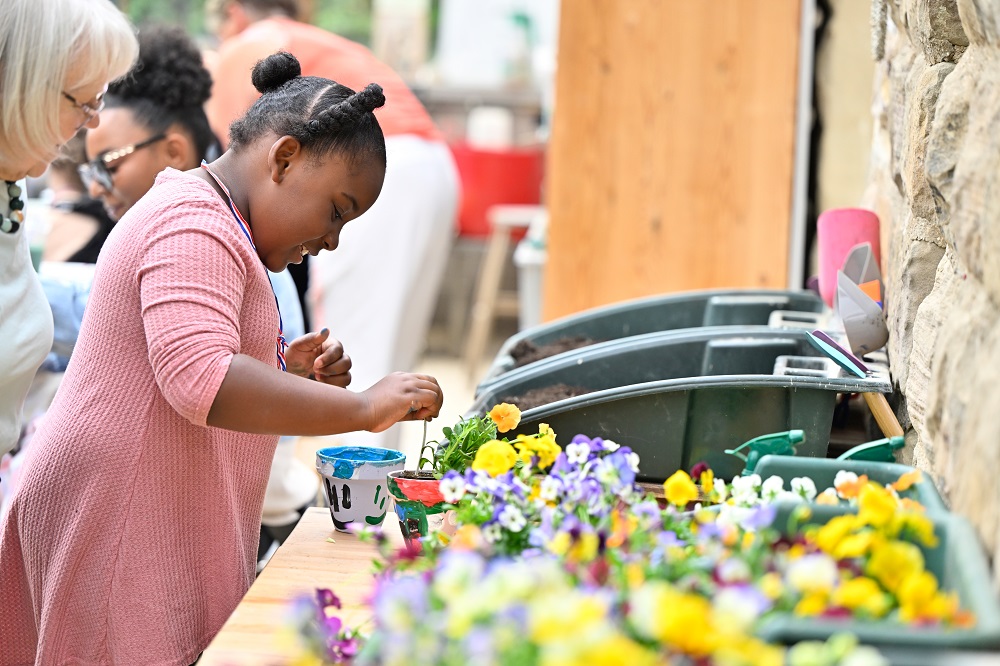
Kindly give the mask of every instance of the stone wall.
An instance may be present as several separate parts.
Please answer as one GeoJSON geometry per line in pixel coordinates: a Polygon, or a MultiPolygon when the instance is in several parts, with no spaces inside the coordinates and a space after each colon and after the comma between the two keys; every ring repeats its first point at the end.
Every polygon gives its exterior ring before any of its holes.
{"type": "Polygon", "coordinates": [[[995,564],[1000,556],[1000,0],[875,0],[874,17],[881,7],[887,16],[884,28],[875,20],[876,81],[875,122],[870,184],[864,204],[878,212],[882,221],[883,266],[890,331],[889,355],[899,398],[898,412],[908,432],[904,460],[932,473],[954,511],[971,518],[995,564]]]}

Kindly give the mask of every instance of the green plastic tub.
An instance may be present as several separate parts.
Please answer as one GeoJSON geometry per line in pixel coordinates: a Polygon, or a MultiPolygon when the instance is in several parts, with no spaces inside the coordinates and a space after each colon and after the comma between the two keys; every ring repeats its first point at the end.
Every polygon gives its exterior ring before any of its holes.
{"type": "MultiPolygon", "coordinates": [[[[954,514],[930,514],[939,543],[935,548],[922,548],[927,569],[936,576],[942,589],[957,592],[962,608],[972,611],[976,617],[976,624],[968,628],[945,628],[930,626],[909,626],[886,620],[864,620],[798,617],[793,615],[773,616],[760,624],[755,633],[764,640],[789,644],[805,640],[825,640],[833,634],[846,631],[855,634],[862,643],[882,647],[983,650],[1000,648],[1000,606],[994,593],[990,571],[973,527],[967,520],[954,514]]],[[[845,514],[845,508],[818,506],[812,508],[812,515],[806,523],[824,524],[835,516],[845,514]]],[[[782,504],[779,508],[775,524],[778,528],[787,525],[791,507],[782,504]]]]}
{"type": "Polygon", "coordinates": [[[599,342],[619,339],[625,337],[671,330],[716,326],[767,325],[774,312],[785,313],[780,319],[784,325],[818,328],[826,305],[814,292],[801,290],[788,291],[770,290],[713,290],[677,293],[627,301],[586,311],[522,331],[506,340],[491,365],[477,392],[514,367],[511,351],[519,342],[526,341],[539,345],[546,345],[567,337],[583,336],[599,342]]]}
{"type": "Polygon", "coordinates": [[[641,456],[642,481],[660,482],[678,469],[688,469],[696,462],[705,461],[721,476],[730,478],[741,473],[744,461],[723,452],[762,434],[795,429],[804,431],[804,442],[797,447],[797,455],[825,457],[837,394],[847,392],[889,392],[888,370],[882,365],[868,378],[848,377],[809,343],[805,331],[770,329],[766,327],[730,327],[667,332],[635,336],[579,349],[512,371],[480,393],[468,414],[482,414],[508,397],[524,395],[528,391],[557,384],[585,388],[589,393],[524,410],[516,433],[536,433],[541,422],[552,426],[563,444],[579,433],[606,438],[631,447],[641,456]]]}
{"type": "MultiPolygon", "coordinates": [[[[913,471],[912,467],[896,463],[828,459],[820,458],[802,458],[795,456],[767,455],[762,457],[756,466],[755,473],[765,479],[770,476],[775,475],[787,480],[796,477],[810,477],[820,492],[827,488],[832,487],[837,473],[842,470],[860,475],[867,475],[870,480],[883,485],[892,483],[905,473],[913,471]]],[[[899,495],[920,502],[930,515],[950,512],[934,484],[924,472],[921,480],[899,495]]]]}

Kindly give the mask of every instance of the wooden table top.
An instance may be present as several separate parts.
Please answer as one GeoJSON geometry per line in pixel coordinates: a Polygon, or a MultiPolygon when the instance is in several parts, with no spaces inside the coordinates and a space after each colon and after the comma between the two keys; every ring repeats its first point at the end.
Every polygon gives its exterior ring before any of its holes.
{"type": "MultiPolygon", "coordinates": [[[[282,630],[288,627],[287,615],[291,600],[302,594],[313,594],[316,588],[328,588],[334,591],[343,603],[342,617],[349,626],[356,626],[371,617],[364,602],[372,587],[372,563],[377,553],[374,545],[362,542],[353,535],[335,532],[328,508],[309,508],[290,536],[276,551],[241,602],[198,662],[198,666],[240,666],[249,665],[274,666],[288,662],[293,655],[294,645],[281,638],[282,630]]],[[[386,536],[402,545],[402,536],[390,512],[384,525],[386,536]]]]}

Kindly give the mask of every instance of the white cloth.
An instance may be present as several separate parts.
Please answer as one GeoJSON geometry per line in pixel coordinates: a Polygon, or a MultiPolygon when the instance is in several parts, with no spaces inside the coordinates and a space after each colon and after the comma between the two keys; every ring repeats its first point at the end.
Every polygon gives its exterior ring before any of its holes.
{"type": "MultiPolygon", "coordinates": [[[[394,371],[412,371],[422,353],[454,234],[460,183],[451,153],[445,144],[407,135],[386,137],[387,170],[381,194],[369,212],[344,226],[337,251],[321,253],[311,261],[310,300],[314,322],[330,328],[332,336],[340,340],[353,362],[351,388],[360,392],[394,371]]],[[[395,426],[382,433],[347,433],[336,438],[348,445],[368,445],[398,448],[399,426],[395,426]]]]}
{"type": "MultiPolygon", "coordinates": [[[[299,515],[296,510],[310,503],[317,496],[319,488],[319,478],[313,470],[295,457],[296,437],[281,437],[275,451],[262,509],[262,524],[273,527],[285,526],[295,522],[299,515]]],[[[305,333],[301,307],[295,283],[289,272],[285,270],[279,273],[267,272],[280,309],[284,336],[289,343],[305,333]]]]}
{"type": "MultiPolygon", "coordinates": [[[[31,263],[25,224],[18,232],[11,234],[0,231],[0,456],[12,449],[17,443],[21,429],[21,413],[24,400],[35,373],[51,348],[53,339],[53,319],[44,293],[31,263]]],[[[6,184],[0,181],[0,214],[9,215],[9,201],[6,184]]]]}

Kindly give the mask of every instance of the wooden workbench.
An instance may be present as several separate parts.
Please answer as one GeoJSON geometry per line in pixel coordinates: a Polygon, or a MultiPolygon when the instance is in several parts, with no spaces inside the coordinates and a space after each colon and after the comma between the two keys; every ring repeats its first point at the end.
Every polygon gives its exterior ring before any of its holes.
{"type": "MultiPolygon", "coordinates": [[[[302,594],[313,594],[316,588],[330,588],[339,596],[344,606],[341,616],[349,626],[356,626],[369,617],[364,601],[372,587],[372,563],[377,551],[373,545],[359,541],[356,536],[335,532],[328,508],[309,508],[287,540],[277,550],[236,609],[198,662],[198,666],[276,666],[290,661],[293,646],[280,639],[280,632],[288,626],[287,614],[292,600],[302,594]]],[[[402,538],[393,514],[388,514],[384,533],[402,545],[402,538]]]]}

